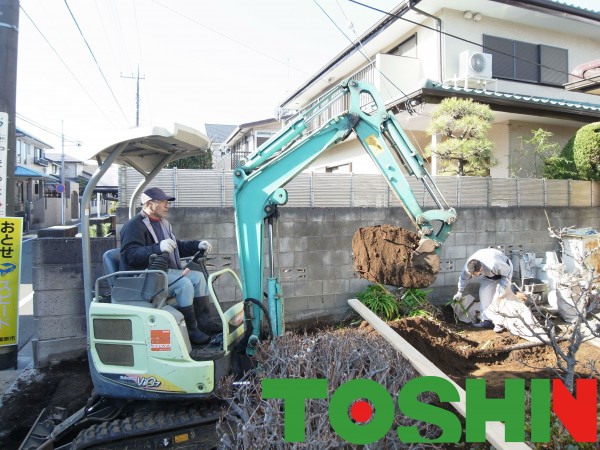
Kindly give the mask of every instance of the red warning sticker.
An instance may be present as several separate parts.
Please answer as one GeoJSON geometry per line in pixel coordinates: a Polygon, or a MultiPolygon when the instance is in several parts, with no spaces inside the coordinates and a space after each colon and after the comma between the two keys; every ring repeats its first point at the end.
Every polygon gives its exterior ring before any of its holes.
{"type": "Polygon", "coordinates": [[[151,330],[151,351],[171,351],[171,345],[170,330],[151,330]]]}

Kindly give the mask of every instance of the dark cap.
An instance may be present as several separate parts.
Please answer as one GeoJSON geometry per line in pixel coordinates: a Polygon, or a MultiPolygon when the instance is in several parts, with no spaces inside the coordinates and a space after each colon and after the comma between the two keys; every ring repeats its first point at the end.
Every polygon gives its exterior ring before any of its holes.
{"type": "Polygon", "coordinates": [[[142,195],[142,204],[149,200],[161,200],[174,201],[176,197],[169,196],[160,189],[155,187],[154,188],[150,188],[144,191],[142,195]],[[146,201],[143,200],[146,199],[146,201]]]}

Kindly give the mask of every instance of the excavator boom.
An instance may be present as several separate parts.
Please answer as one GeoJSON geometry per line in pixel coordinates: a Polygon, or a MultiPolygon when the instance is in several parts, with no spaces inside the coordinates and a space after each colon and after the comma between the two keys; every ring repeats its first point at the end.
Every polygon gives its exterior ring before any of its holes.
{"type": "Polygon", "coordinates": [[[263,312],[268,314],[270,329],[275,336],[284,333],[283,316],[283,299],[279,282],[275,274],[272,251],[269,251],[270,268],[265,287],[263,282],[264,260],[264,223],[271,224],[277,214],[277,206],[287,203],[287,193],[283,187],[329,148],[346,139],[353,133],[373,160],[398,198],[417,229],[420,236],[437,252],[448,236],[456,217],[454,209],[448,206],[441,193],[425,168],[423,159],[410,143],[392,113],[386,110],[383,101],[373,86],[366,82],[350,80],[342,83],[302,116],[298,118],[241,162],[234,172],[234,203],[237,239],[244,299],[253,303],[252,333],[248,342],[247,353],[252,354],[258,341],[263,312]],[[406,175],[420,179],[439,208],[423,212],[407,180],[406,175]],[[342,98],[347,101],[348,109],[325,123],[314,131],[308,132],[310,122],[319,118],[320,113],[342,98]],[[266,288],[268,300],[266,310],[260,306],[266,288]]]}

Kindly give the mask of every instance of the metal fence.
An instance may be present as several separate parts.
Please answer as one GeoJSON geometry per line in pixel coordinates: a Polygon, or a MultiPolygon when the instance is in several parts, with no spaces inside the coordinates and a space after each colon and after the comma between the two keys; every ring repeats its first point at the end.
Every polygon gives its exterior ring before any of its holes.
{"type": "MultiPolygon", "coordinates": [[[[556,207],[591,207],[600,205],[600,186],[599,182],[583,181],[481,177],[433,176],[434,180],[450,206],[457,207],[508,207],[531,206],[556,207]]],[[[285,187],[289,198],[288,205],[298,207],[393,207],[402,205],[381,175],[376,174],[328,173],[312,173],[300,173],[285,187]]],[[[177,169],[163,169],[151,184],[178,198],[174,206],[189,207],[222,207],[233,206],[233,171],[177,169]]],[[[119,206],[127,206],[134,189],[142,179],[141,175],[132,168],[121,168],[119,180],[119,206]]],[[[437,207],[419,180],[411,177],[408,181],[419,204],[426,209],[437,207]]]]}

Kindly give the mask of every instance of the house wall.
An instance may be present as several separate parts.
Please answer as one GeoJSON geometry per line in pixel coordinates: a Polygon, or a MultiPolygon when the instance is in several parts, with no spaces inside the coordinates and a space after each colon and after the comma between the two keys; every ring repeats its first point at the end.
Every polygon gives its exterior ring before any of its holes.
{"type": "MultiPolygon", "coordinates": [[[[543,28],[532,23],[527,26],[517,23],[496,19],[483,15],[481,21],[467,20],[463,17],[464,11],[445,8],[438,13],[443,22],[444,31],[451,34],[455,34],[466,40],[482,44],[484,34],[517,39],[517,40],[534,44],[544,44],[567,49],[569,71],[580,64],[597,58],[600,44],[600,37],[598,33],[585,37],[578,36],[558,30],[543,28]]],[[[458,55],[464,50],[483,51],[480,47],[444,34],[444,78],[448,79],[459,73],[459,60],[458,55]]],[[[546,87],[547,96],[557,91],[557,88],[546,87]]],[[[567,93],[560,87],[561,97],[567,93]]],[[[429,71],[424,72],[429,76],[429,71]]]]}
{"type": "MultiPolygon", "coordinates": [[[[340,321],[352,313],[346,301],[365,289],[370,283],[354,274],[352,259],[352,237],[359,227],[380,224],[389,224],[415,230],[403,208],[349,207],[322,208],[281,207],[277,227],[279,239],[275,259],[282,270],[280,279],[285,299],[285,326],[290,329],[340,321]]],[[[459,208],[456,223],[441,252],[441,269],[427,296],[433,304],[443,304],[455,292],[458,276],[467,258],[478,249],[490,246],[500,247],[508,256],[520,252],[533,252],[540,257],[548,251],[559,251],[557,242],[548,235],[546,213],[554,229],[570,226],[600,228],[600,209],[596,207],[509,207],[459,208]]],[[[35,243],[33,253],[34,321],[35,334],[33,348],[35,367],[43,367],[85,352],[86,326],[82,286],[81,240],[76,238],[38,238],[35,243]]],[[[213,248],[209,262],[212,270],[228,267],[239,273],[233,208],[193,208],[181,207],[170,210],[170,217],[176,236],[181,240],[201,238],[210,241],[213,248]]],[[[91,257],[93,279],[102,274],[101,257],[103,252],[116,246],[113,238],[92,239],[91,257]]],[[[214,284],[218,297],[225,307],[241,299],[241,293],[230,279],[222,277],[214,284]]],[[[127,208],[119,208],[117,219],[117,235],[127,218],[127,208]]],[[[476,284],[471,282],[466,292],[475,292],[476,284]]]]}

